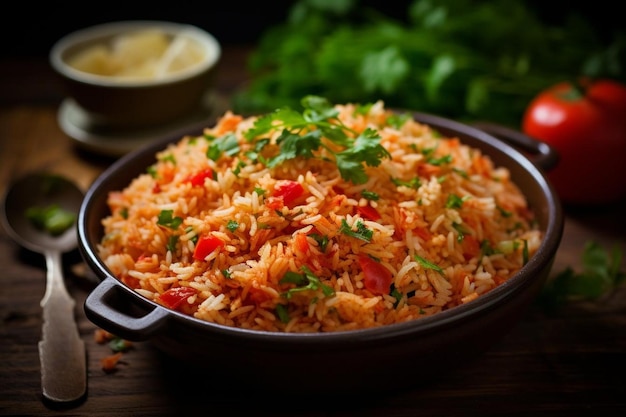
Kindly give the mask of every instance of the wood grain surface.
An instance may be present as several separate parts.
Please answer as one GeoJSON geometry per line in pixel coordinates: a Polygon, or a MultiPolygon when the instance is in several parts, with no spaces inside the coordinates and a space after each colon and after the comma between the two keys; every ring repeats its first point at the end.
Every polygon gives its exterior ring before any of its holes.
{"type": "MultiPolygon", "coordinates": [[[[222,383],[219,375],[184,368],[159,352],[148,342],[137,343],[124,355],[115,373],[102,371],[101,360],[112,352],[108,346],[96,343],[94,336],[96,328],[85,316],[81,305],[96,281],[85,267],[77,251],[63,255],[66,284],[77,304],[76,311],[80,333],[86,344],[88,368],[88,394],[78,402],[61,406],[45,402],[41,394],[39,361],[37,345],[41,331],[41,308],[39,304],[44,292],[45,268],[43,257],[21,248],[0,229],[0,414],[18,416],[165,416],[169,415],[244,416],[556,416],[626,416],[626,290],[622,288],[599,301],[571,303],[557,312],[548,313],[534,305],[493,348],[462,367],[443,374],[438,379],[423,381],[415,374],[415,385],[392,393],[363,397],[357,392],[348,397],[334,395],[332,384],[318,390],[285,397],[278,385],[271,395],[260,396],[222,383]]],[[[56,113],[64,95],[44,59],[2,60],[0,73],[0,194],[4,192],[9,181],[29,171],[43,169],[65,175],[75,180],[85,190],[114,159],[85,152],[60,130],[56,113]]],[[[578,267],[585,242],[593,240],[608,248],[618,244],[626,252],[625,201],[611,206],[588,209],[566,209],[565,233],[553,269],[554,273],[568,266],[578,267]]],[[[226,47],[217,78],[217,90],[227,105],[229,96],[246,78],[245,67],[246,47],[226,47]]],[[[373,386],[394,385],[394,380],[374,380],[373,386]]],[[[262,383],[264,375],[240,375],[262,383]]],[[[402,373],[402,363],[389,363],[402,373]]]]}

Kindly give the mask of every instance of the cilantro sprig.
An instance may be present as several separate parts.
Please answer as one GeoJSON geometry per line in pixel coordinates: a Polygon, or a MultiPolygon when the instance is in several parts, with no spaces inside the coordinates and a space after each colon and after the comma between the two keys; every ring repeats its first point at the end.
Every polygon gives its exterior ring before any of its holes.
{"type": "Polygon", "coordinates": [[[288,283],[295,284],[295,287],[290,289],[281,295],[289,300],[293,295],[294,293],[304,291],[314,291],[321,289],[323,294],[328,297],[333,296],[335,292],[332,287],[322,283],[318,277],[306,266],[301,266],[302,273],[299,273],[291,271],[286,272],[282,279],[280,281],[281,284],[286,284],[288,283]]]}
{"type": "Polygon", "coordinates": [[[553,311],[570,301],[593,301],[609,293],[626,281],[626,270],[620,270],[622,253],[618,246],[614,247],[610,253],[595,241],[587,241],[581,257],[581,270],[577,271],[570,265],[549,279],[543,288],[537,300],[537,304],[548,311],[553,311]]]}
{"type": "Polygon", "coordinates": [[[380,135],[373,129],[367,128],[361,133],[355,131],[347,126],[338,118],[339,112],[326,98],[311,95],[303,97],[301,103],[305,110],[301,112],[285,107],[259,117],[251,128],[244,133],[245,138],[251,142],[262,140],[266,140],[265,136],[275,132],[281,132],[276,141],[280,149],[277,154],[266,161],[268,167],[273,168],[287,161],[298,157],[313,158],[317,157],[315,152],[323,148],[333,157],[342,178],[355,184],[361,184],[367,182],[366,166],[374,167],[379,166],[383,158],[391,157],[389,153],[380,143],[380,135]]]}

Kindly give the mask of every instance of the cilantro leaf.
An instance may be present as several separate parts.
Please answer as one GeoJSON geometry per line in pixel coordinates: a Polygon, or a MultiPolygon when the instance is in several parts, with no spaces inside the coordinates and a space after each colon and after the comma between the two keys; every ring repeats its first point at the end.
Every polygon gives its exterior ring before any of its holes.
{"type": "Polygon", "coordinates": [[[345,219],[342,219],[341,222],[342,223],[339,231],[344,234],[348,236],[356,238],[362,240],[366,242],[370,242],[373,236],[373,231],[365,226],[361,220],[357,221],[356,225],[357,229],[355,232],[351,227],[346,221],[345,219]]]}
{"type": "Polygon", "coordinates": [[[297,134],[290,133],[288,130],[284,130],[283,132],[276,142],[280,144],[280,153],[272,158],[268,161],[268,167],[272,168],[282,163],[287,160],[301,156],[307,158],[313,157],[313,151],[319,148],[321,144],[321,131],[313,131],[301,136],[297,134]]]}
{"type": "Polygon", "coordinates": [[[233,133],[228,133],[220,137],[212,139],[212,142],[207,151],[207,157],[215,161],[224,153],[229,156],[233,156],[239,153],[240,149],[238,141],[236,135],[233,133]]]}
{"type": "Polygon", "coordinates": [[[182,218],[177,216],[173,216],[173,210],[163,210],[159,213],[158,217],[157,224],[167,227],[171,229],[176,229],[182,224],[183,220],[182,218]]]}
{"type": "MultiPolygon", "coordinates": [[[[338,119],[338,110],[324,97],[310,95],[304,97],[301,102],[305,108],[302,113],[286,108],[282,108],[258,118],[250,129],[243,133],[246,139],[257,144],[262,141],[265,145],[268,139],[266,136],[281,130],[280,136],[275,140],[280,149],[278,153],[267,160],[260,160],[271,169],[291,159],[299,157],[308,158],[316,158],[316,151],[324,148],[332,155],[340,173],[343,178],[356,184],[361,184],[366,182],[368,178],[364,166],[378,166],[383,158],[391,157],[389,153],[380,143],[381,136],[373,129],[367,128],[354,139],[351,138],[355,133],[338,119]],[[338,145],[342,150],[337,150],[338,145]]],[[[247,156],[261,159],[257,152],[252,152],[247,156]]]]}
{"type": "Polygon", "coordinates": [[[587,241],[581,257],[581,269],[578,273],[571,265],[550,278],[537,299],[537,304],[549,311],[553,311],[570,301],[593,301],[612,291],[618,286],[626,282],[626,271],[620,269],[622,254],[621,250],[616,246],[609,252],[594,241],[587,241]]]}
{"type": "Polygon", "coordinates": [[[324,295],[328,297],[336,294],[333,288],[321,282],[319,278],[306,266],[301,266],[302,273],[297,273],[289,270],[278,283],[284,284],[288,283],[295,284],[295,287],[290,289],[281,295],[289,300],[296,292],[315,290],[321,289],[324,295]]]}

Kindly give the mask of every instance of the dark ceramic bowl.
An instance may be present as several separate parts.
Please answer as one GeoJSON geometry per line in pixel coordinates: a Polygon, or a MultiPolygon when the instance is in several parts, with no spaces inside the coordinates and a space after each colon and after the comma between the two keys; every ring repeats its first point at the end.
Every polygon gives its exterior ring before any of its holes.
{"type": "Polygon", "coordinates": [[[49,59],[52,68],[60,77],[68,97],[85,113],[94,127],[115,128],[137,128],[161,125],[184,116],[197,108],[213,81],[215,69],[221,56],[221,45],[209,32],[194,26],[170,22],[141,20],[112,22],[89,27],[67,34],[56,42],[51,49],[49,59]],[[142,31],[154,29],[160,31],[167,36],[172,47],[175,39],[180,35],[204,51],[204,59],[199,63],[179,72],[173,72],[162,77],[138,78],[127,78],[114,75],[100,75],[91,72],[78,70],[70,64],[71,60],[77,54],[94,47],[110,47],[114,39],[142,31]]]}
{"type": "Polygon", "coordinates": [[[154,153],[180,137],[160,141],[119,159],[96,180],[88,191],[79,215],[78,227],[81,253],[101,281],[87,298],[84,307],[88,318],[100,327],[131,341],[149,341],[182,365],[205,368],[218,380],[276,390],[281,393],[285,390],[306,392],[307,389],[340,390],[394,389],[427,380],[476,357],[513,327],[539,292],[551,269],[563,233],[563,217],[560,203],[543,173],[556,163],[556,155],[551,148],[516,132],[490,125],[481,125],[480,129],[436,116],[415,113],[415,118],[432,126],[444,133],[457,136],[468,145],[479,148],[491,157],[496,164],[507,167],[529,201],[546,236],[538,251],[514,277],[472,302],[418,320],[369,329],[334,333],[299,334],[252,331],[209,323],[165,308],[145,298],[113,277],[97,253],[97,246],[103,234],[100,220],[109,213],[106,203],[108,191],[122,188],[154,162],[154,153]],[[494,136],[502,136],[515,143],[515,148],[494,136]]]}

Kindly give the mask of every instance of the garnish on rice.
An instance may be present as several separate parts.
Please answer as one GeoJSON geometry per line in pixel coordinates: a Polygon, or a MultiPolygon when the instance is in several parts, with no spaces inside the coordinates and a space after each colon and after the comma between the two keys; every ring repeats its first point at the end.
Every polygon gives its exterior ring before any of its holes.
{"type": "Polygon", "coordinates": [[[330,104],[326,99],[315,96],[307,96],[301,101],[305,109],[302,113],[287,108],[283,108],[262,117],[255,121],[255,125],[244,134],[249,141],[254,141],[266,134],[282,129],[281,134],[276,141],[280,149],[279,153],[266,161],[268,167],[272,168],[285,161],[296,157],[313,158],[314,152],[320,148],[326,149],[334,158],[343,179],[359,184],[368,181],[364,166],[378,166],[383,158],[389,157],[389,153],[380,143],[380,137],[376,131],[369,128],[359,133],[344,124],[338,117],[339,111],[330,104]],[[356,137],[351,137],[349,133],[356,137]]]}

